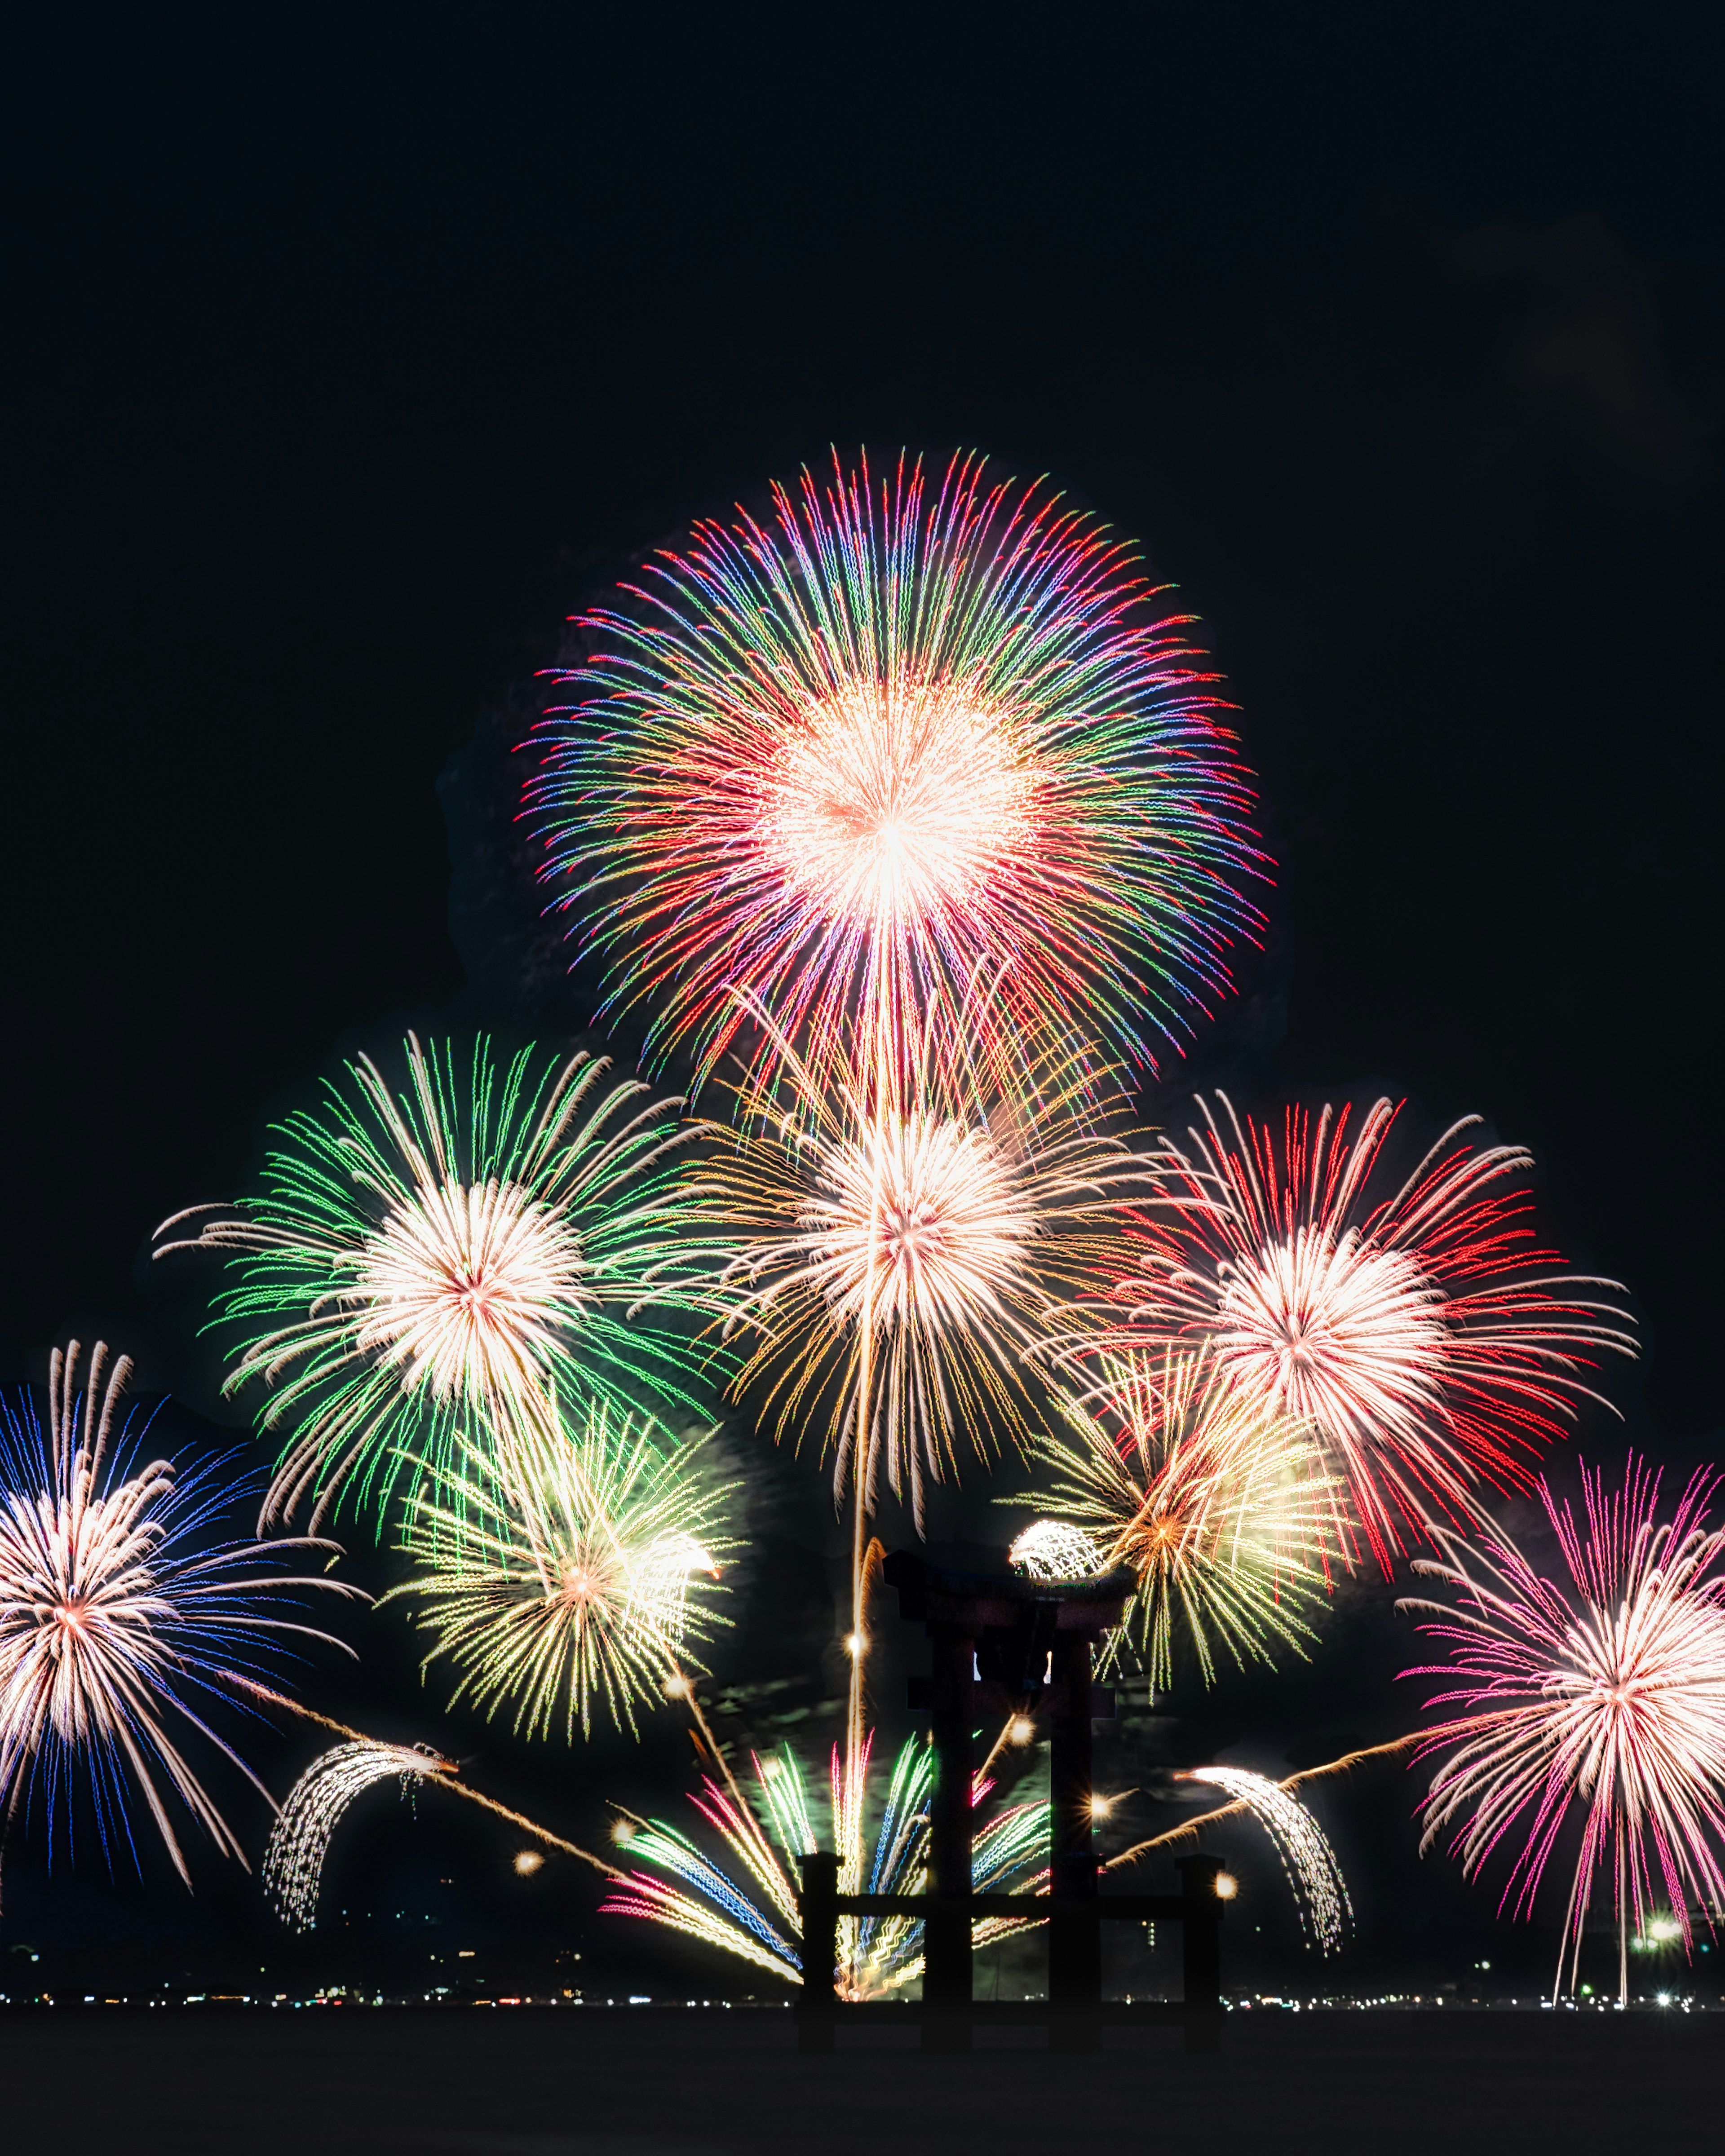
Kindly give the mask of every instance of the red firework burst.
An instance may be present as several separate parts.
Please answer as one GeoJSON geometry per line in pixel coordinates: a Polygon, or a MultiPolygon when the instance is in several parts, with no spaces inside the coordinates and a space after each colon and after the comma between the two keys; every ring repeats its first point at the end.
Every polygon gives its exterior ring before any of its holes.
{"type": "Polygon", "coordinates": [[[1377,1101],[1349,1142],[1350,1111],[1288,1110],[1281,1132],[1243,1116],[1219,1094],[1186,1147],[1168,1147],[1168,1187],[1186,1202],[1145,1222],[1140,1273],[1115,1290],[1137,1337],[1175,1346],[1207,1339],[1222,1370],[1245,1394],[1303,1421],[1320,1436],[1350,1496],[1349,1548],[1357,1530],[1387,1573],[1408,1527],[1424,1540],[1430,1504],[1453,1517],[1481,1480],[1502,1490],[1532,1486],[1532,1460],[1571,1419],[1599,1354],[1635,1352],[1618,1283],[1564,1272],[1556,1255],[1536,1245],[1525,1179],[1532,1158],[1522,1148],[1472,1145],[1464,1137],[1477,1117],[1452,1125],[1400,1183],[1386,1174],[1385,1149],[1399,1108],[1377,1101]]]}

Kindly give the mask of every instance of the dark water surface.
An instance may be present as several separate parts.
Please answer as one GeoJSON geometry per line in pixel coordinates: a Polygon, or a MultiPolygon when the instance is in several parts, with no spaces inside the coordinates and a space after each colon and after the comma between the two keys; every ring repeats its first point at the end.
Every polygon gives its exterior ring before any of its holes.
{"type": "Polygon", "coordinates": [[[1498,2151],[1717,2148],[1725,2015],[1344,2013],[1231,2016],[1219,2053],[1189,2057],[1174,2031],[1112,2031],[1105,2053],[1088,2059],[1054,2056],[1011,2032],[985,2032],[971,2058],[927,2058],[885,2035],[828,2059],[798,2057],[788,2014],[651,2010],[51,2010],[0,2015],[0,2063],[8,2147],[72,2156],[270,2156],[275,2151],[349,2156],[708,2156],[708,2152],[1076,2150],[1343,2152],[1370,2148],[1469,2156],[1498,2151]]]}

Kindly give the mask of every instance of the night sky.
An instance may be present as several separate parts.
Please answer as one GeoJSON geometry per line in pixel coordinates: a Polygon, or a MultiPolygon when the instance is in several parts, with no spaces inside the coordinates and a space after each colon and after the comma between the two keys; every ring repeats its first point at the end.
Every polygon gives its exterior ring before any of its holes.
{"type": "MultiPolygon", "coordinates": [[[[1724,1163],[1718,1115],[1720,417],[1725,403],[1718,26],[1702,9],[1566,7],[942,12],[565,11],[538,19],[259,9],[197,25],[69,9],[9,34],[4,126],[5,1055],[12,1149],[0,1382],[40,1383],[53,1342],[100,1335],[130,1352],[175,1444],[245,1442],[198,1326],[204,1276],[148,1276],[148,1233],[169,1212],[241,1188],[264,1124],[338,1055],[398,1039],[403,1023],[590,1040],[593,984],[557,971],[511,824],[519,741],[567,616],[614,566],[762,480],[839,449],[975,446],[1056,480],[1146,547],[1226,671],[1279,872],[1266,951],[1146,1113],[1175,1124],[1192,1086],[1222,1083],[1250,1106],[1394,1092],[1434,1122],[1473,1111],[1538,1155],[1543,1221],[1577,1263],[1630,1284],[1648,1353],[1579,1445],[1615,1463],[1627,1438],[1679,1469],[1725,1452],[1714,1373],[1724,1163]]],[[[331,1981],[423,1970],[423,1938],[698,1992],[737,1979],[594,1918],[588,1878],[566,1865],[517,1881],[507,1832],[375,1796],[353,1820],[331,1881],[353,1917],[293,1958],[246,1876],[203,1848],[193,1902],[146,1848],[141,1882],[85,1843],[69,1870],[35,1819],[8,1838],[0,1943],[166,1977],[290,1967],[331,1981]]],[[[1216,1751],[1270,1770],[1409,1726],[1412,1630],[1364,1584],[1342,1595],[1311,1673],[1183,1694],[1112,1737],[1119,1786],[1216,1751]]],[[[347,1625],[361,1663],[307,1667],[306,1695],[376,1732],[442,1743],[482,1785],[581,1840],[603,1834],[608,1797],[675,1810],[693,1763],[668,1717],[644,1744],[534,1752],[422,1691],[408,1627],[387,1613],[347,1625]]],[[[819,1476],[733,1424],[757,1544],[719,1679],[762,1686],[735,1726],[826,1733],[837,1552],[819,1476]]],[[[1414,1783],[1392,1767],[1323,1800],[1361,1910],[1358,1974],[1544,1966],[1549,1935],[1491,1929],[1491,1895],[1414,1856],[1414,1783]]],[[[278,1795],[317,1745],[294,1730],[246,1739],[278,1795]]],[[[938,1531],[1002,1533],[978,1476],[938,1531]]],[[[1265,1851],[1243,1838],[1271,1938],[1286,1908],[1265,1851]]],[[[236,1788],[232,1815],[255,1851],[266,1815],[236,1788]]],[[[378,1585],[395,1563],[355,1544],[355,1577],[378,1585]]]]}

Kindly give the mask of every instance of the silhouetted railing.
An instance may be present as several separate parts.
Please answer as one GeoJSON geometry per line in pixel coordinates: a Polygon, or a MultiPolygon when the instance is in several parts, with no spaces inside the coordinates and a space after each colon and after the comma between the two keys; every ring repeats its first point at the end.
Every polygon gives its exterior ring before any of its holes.
{"type": "Polygon", "coordinates": [[[1183,2023],[1189,2051],[1215,2048],[1220,2023],[1220,1925],[1225,1903],[1216,1888],[1221,1860],[1200,1853],[1178,1861],[1183,1886],[1178,1895],[1120,1894],[1062,1897],[983,1893],[960,1896],[839,1894],[837,1856],[823,1852],[800,1857],[803,1989],[797,2007],[799,2050],[830,2051],[838,2027],[854,2020],[906,2020],[920,2025],[924,2049],[968,2050],[976,2021],[1046,2023],[1053,2049],[1093,2050],[1103,2024],[1129,2022],[1183,2023]],[[836,1991],[839,1917],[893,1916],[970,1922],[992,1917],[1031,1917],[1050,1924],[1050,1984],[1046,2001],[982,2001],[969,1996],[906,2001],[844,2002],[836,1991]],[[1178,1922],[1182,1928],[1183,1998],[1174,2002],[1107,2001],[1101,1998],[1098,1926],[1117,1921],[1178,1922]],[[1061,1952],[1063,1940],[1090,1950],[1061,1952]]]}

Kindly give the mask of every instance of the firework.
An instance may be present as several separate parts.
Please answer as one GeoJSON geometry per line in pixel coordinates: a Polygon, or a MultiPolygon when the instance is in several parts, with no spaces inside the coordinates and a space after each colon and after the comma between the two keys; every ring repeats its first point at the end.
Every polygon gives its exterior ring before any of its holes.
{"type": "Polygon", "coordinates": [[[1084,1412],[1073,1412],[1076,1436],[1039,1438],[1035,1456],[1055,1474],[1050,1494],[1065,1517],[1037,1523],[1014,1546],[1013,1560],[1029,1573],[1056,1558],[1081,1565],[1087,1548],[1091,1573],[1124,1566],[1137,1575],[1138,1590],[1104,1658],[1135,1646],[1148,1666],[1153,1687],[1171,1687],[1176,1631],[1189,1639],[1205,1683],[1214,1681],[1215,1648],[1224,1648],[1239,1667],[1249,1658],[1271,1662],[1272,1645],[1302,1652],[1314,1635],[1307,1614],[1324,1593],[1332,1493],[1314,1445],[1300,1425],[1235,1389],[1208,1354],[1165,1353],[1161,1358],[1131,1357],[1109,1363],[1084,1412]]]}
{"type": "Polygon", "coordinates": [[[1109,1569],[1106,1559],[1088,1533],[1066,1522],[1045,1519],[1035,1522],[1016,1538],[1009,1551],[1009,1563],[1031,1578],[1051,1583],[1096,1578],[1109,1569]]]}
{"type": "MultiPolygon", "coordinates": [[[[322,1872],[335,1830],[356,1798],[378,1782],[397,1778],[404,1793],[427,1783],[480,1807],[616,1880],[623,1876],[613,1866],[457,1779],[459,1768],[427,1746],[381,1743],[258,1686],[249,1686],[262,1697],[334,1732],[346,1740],[319,1757],[303,1774],[280,1810],[266,1853],[263,1883],[282,1921],[300,1932],[314,1929],[322,1872]]],[[[513,1861],[517,1874],[531,1876],[542,1861],[532,1852],[520,1852],[513,1861]]]]}
{"type": "MultiPolygon", "coordinates": [[[[765,1758],[752,1755],[757,1796],[753,1810],[708,1779],[691,1802],[731,1856],[729,1873],[688,1837],[660,1820],[627,1827],[623,1841],[631,1860],[654,1868],[631,1871],[602,1906],[602,1912],[654,1921],[694,1937],[794,1984],[801,1976],[799,1919],[793,1876],[796,1857],[819,1848],[806,1776],[793,1751],[788,1746],[765,1758]]],[[[868,1868],[845,1856],[847,1816],[862,1809],[845,1784],[845,1759],[835,1746],[831,1760],[831,1820],[841,1858],[841,1893],[915,1894],[926,1890],[933,1755],[927,1741],[916,1738],[898,1753],[868,1868]]],[[[840,1919],[840,1995],[855,2000],[883,1996],[921,1977],[922,1921],[897,1916],[840,1919]]],[[[1022,1803],[1004,1807],[977,1829],[973,1858],[973,1891],[1046,1893],[1047,1804],[1022,1803]]],[[[1030,1929],[1040,1918],[989,1918],[973,1924],[974,1943],[990,1944],[1030,1929]]],[[[993,1784],[978,1776],[973,1797],[978,1807],[992,1792],[993,1784]]],[[[866,1777],[870,1748],[865,1745],[861,1764],[866,1777]]]]}
{"type": "Polygon", "coordinates": [[[1288,1111],[1281,1140],[1218,1096],[1188,1150],[1168,1148],[1169,1176],[1189,1203],[1147,1221],[1141,1275],[1117,1291],[1142,1337],[1178,1344],[1209,1341],[1222,1369],[1243,1394],[1312,1428],[1336,1466],[1348,1502],[1337,1520],[1348,1553],[1358,1532],[1387,1573],[1407,1527],[1422,1538],[1430,1502],[1455,1511],[1481,1477],[1498,1487],[1530,1486],[1527,1457],[1559,1433],[1581,1398],[1596,1398],[1583,1377],[1601,1353],[1635,1353],[1616,1283],[1560,1272],[1554,1255],[1535,1247],[1524,1179],[1532,1158],[1518,1147],[1474,1146],[1463,1137],[1476,1117],[1451,1126],[1399,1186],[1383,1174],[1385,1147],[1399,1111],[1385,1099],[1373,1105],[1350,1145],[1348,1112],[1288,1111]]]}
{"type": "Polygon", "coordinates": [[[733,1543],[714,1534],[733,1489],[707,1476],[700,1445],[656,1436],[650,1426],[593,1405],[580,1421],[554,1434],[524,1430],[511,1444],[510,1487],[501,1491],[488,1481],[481,1458],[470,1474],[452,1468],[443,1496],[421,1496],[408,1510],[405,1546],[422,1569],[393,1593],[419,1604],[419,1622],[437,1638],[426,1664],[446,1656],[459,1674],[454,1701],[467,1698],[490,1714],[511,1706],[516,1733],[547,1736],[560,1717],[570,1741],[577,1722],[588,1734],[595,1702],[634,1732],[635,1705],[660,1699],[696,1641],[721,1620],[705,1600],[733,1543]]]}
{"type": "MultiPolygon", "coordinates": [[[[463,1072],[452,1044],[423,1045],[410,1033],[403,1045],[408,1086],[398,1093],[367,1056],[346,1065],[345,1083],[326,1083],[322,1114],[300,1111],[276,1128],[260,1194],[189,1237],[158,1243],[157,1255],[190,1247],[227,1254],[233,1281],[218,1301],[239,1341],[227,1390],[258,1380],[269,1390],[264,1425],[288,1429],[265,1515],[281,1518],[311,1497],[315,1527],[351,1480],[382,1511],[402,1476],[442,1478],[475,1431],[505,1446],[518,1428],[545,1425],[551,1388],[625,1404],[639,1387],[677,1399],[686,1355],[673,1338],[624,1322],[644,1268],[658,1261],[661,1295],[676,1232],[665,1154],[678,1141],[671,1101],[651,1101],[639,1082],[602,1086],[608,1063],[578,1054],[560,1066],[530,1049],[502,1067],[481,1039],[463,1072]]],[[[165,1222],[158,1238],[193,1215],[165,1222]]]]}
{"type": "Polygon", "coordinates": [[[275,1822],[266,1851],[262,1875],[264,1890],[282,1922],[300,1933],[314,1929],[322,1870],[332,1836],[349,1806],[363,1791],[382,1781],[397,1779],[404,1790],[427,1777],[453,1774],[453,1765],[427,1748],[357,1740],[336,1746],[316,1759],[295,1784],[275,1822]]]}
{"type": "Polygon", "coordinates": [[[1182,1779],[1221,1789],[1247,1810],[1263,1828],[1277,1852],[1295,1900],[1302,1929],[1325,1955],[1339,1949],[1353,1918],[1343,1875],[1331,1845],[1311,1813],[1282,1786],[1264,1777],[1238,1768],[1212,1766],[1190,1770],[1182,1779]]]}
{"type": "Polygon", "coordinates": [[[762,1386],[781,1432],[817,1427],[835,1445],[834,1490],[855,1480],[865,1512],[875,1508],[880,1471],[922,1522],[926,1482],[956,1471],[961,1446],[986,1458],[1004,1434],[1023,1444],[1044,1417],[1045,1389],[1024,1368],[1048,1338],[1055,1314],[1122,1256],[1121,1224],[1127,1207],[1149,1199],[1153,1174],[1144,1159],[1075,1116],[1086,1068],[1075,1060],[1047,1060],[1029,1101],[999,1092],[983,1112],[927,1078],[912,1108],[886,1106],[855,1068],[825,1084],[787,1046],[778,1089],[742,1092],[738,1130],[722,1133],[690,1203],[716,1247],[729,1253],[716,1301],[727,1337],[743,1333],[753,1344],[734,1389],[762,1386]]]}
{"type": "Polygon", "coordinates": [[[996,1040],[1072,1030],[1106,1036],[1153,1066],[1153,1041],[1183,1038],[1191,1010],[1228,990],[1224,949],[1259,921],[1240,886],[1265,864],[1250,826],[1250,790],[1204,654],[1183,639],[1192,617],[1162,613],[1130,547],[1040,487],[990,480],[980,458],[956,456],[937,487],[906,460],[880,480],[834,457],[830,483],[774,487],[768,521],[706,521],[576,626],[588,655],[561,677],[572,701],[541,723],[546,758],[527,794],[567,909],[609,968],[613,1009],[652,998],[654,1050],[685,1038],[709,1071],[746,1020],[742,988],[821,1064],[860,1014],[868,1053],[897,1054],[927,1013],[959,1019],[978,973],[1005,978],[996,1040]]]}
{"type": "Polygon", "coordinates": [[[1630,1456],[1621,1487],[1608,1492],[1601,1472],[1582,1468],[1584,1521],[1542,1481],[1538,1489],[1568,1578],[1543,1575],[1500,1527],[1483,1522],[1476,1544],[1439,1530],[1440,1558],[1415,1565],[1454,1590],[1455,1604],[1411,1599],[1401,1605],[1436,1616],[1421,1629],[1448,1645],[1449,1661],[1404,1673],[1444,1681],[1430,1706],[1466,1708],[1426,1732],[1420,1755],[1443,1754],[1424,1805],[1424,1849],[1453,1826],[1451,1847],[1471,1876],[1512,1837],[1523,1836],[1499,1904],[1527,1914],[1571,1812],[1580,1814],[1580,1845],[1568,1894],[1554,1997],[1568,1964],[1572,1992],[1596,1874],[1603,1865],[1612,1877],[1619,1926],[1620,1996],[1626,2001],[1629,1925],[1644,1928],[1652,1905],[1655,1865],[1687,1948],[1693,1905],[1714,1912],[1725,1900],[1725,1530],[1707,1526],[1707,1512],[1721,1478],[1706,1469],[1693,1476],[1669,1522],[1657,1520],[1660,1476],[1630,1456]]]}
{"type": "Polygon", "coordinates": [[[109,1848],[116,1832],[132,1845],[128,1799],[138,1790],[182,1878],[191,1879],[167,1806],[174,1796],[224,1853],[245,1860],[234,1835],[181,1752],[180,1725],[198,1732],[261,1789],[249,1768],[204,1719],[205,1701],[232,1698],[237,1672],[259,1669],[258,1650],[270,1634],[326,1639],[285,1613],[300,1589],[358,1592],[324,1578],[285,1577],[277,1563],[282,1553],[335,1547],[303,1538],[264,1545],[209,1539],[239,1491],[220,1478],[221,1461],[185,1471],[170,1460],[141,1457],[146,1428],[113,1427],[130,1362],[122,1357],[105,1373],[106,1346],[95,1347],[85,1394],[77,1392],[78,1342],[51,1357],[49,1428],[44,1434],[27,1395],[0,1414],[0,1789],[11,1812],[42,1776],[53,1815],[64,1807],[69,1831],[74,1784],[85,1774],[102,1841],[109,1848]]]}

